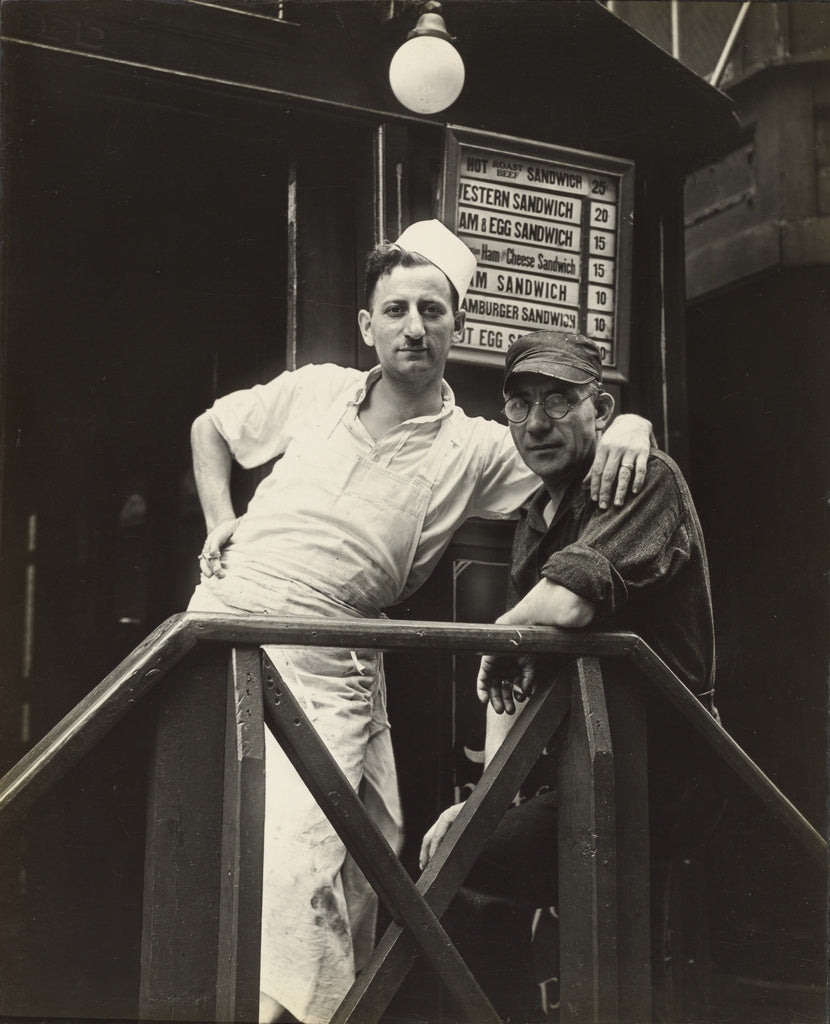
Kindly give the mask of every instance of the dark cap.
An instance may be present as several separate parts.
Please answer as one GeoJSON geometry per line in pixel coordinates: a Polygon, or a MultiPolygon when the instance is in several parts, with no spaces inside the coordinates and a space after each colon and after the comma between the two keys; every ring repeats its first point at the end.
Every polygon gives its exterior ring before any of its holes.
{"type": "Polygon", "coordinates": [[[515,342],[509,349],[506,357],[504,383],[505,394],[509,378],[516,373],[531,373],[540,374],[572,383],[586,383],[593,380],[602,381],[602,362],[599,350],[595,343],[579,334],[555,331],[538,331],[524,336],[515,342]]]}

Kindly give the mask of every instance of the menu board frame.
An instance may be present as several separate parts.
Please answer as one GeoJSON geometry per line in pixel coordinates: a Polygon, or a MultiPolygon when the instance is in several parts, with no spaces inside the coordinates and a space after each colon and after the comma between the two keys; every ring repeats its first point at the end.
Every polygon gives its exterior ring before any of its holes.
{"type": "Polygon", "coordinates": [[[629,380],[631,287],[635,164],[624,159],[450,125],[446,129],[439,217],[477,251],[479,265],[468,292],[466,331],[475,342],[454,344],[448,357],[454,361],[502,366],[509,344],[519,336],[541,329],[577,330],[596,340],[604,354],[604,380],[622,384],[629,380]],[[506,240],[517,234],[520,240],[490,254],[496,265],[481,258],[482,240],[464,237],[498,213],[492,223],[504,227],[506,240]],[[590,195],[591,175],[598,179],[592,186],[616,183],[616,202],[603,204],[601,195],[590,195]],[[537,236],[544,226],[554,249],[546,249],[544,262],[534,243],[521,240],[537,236]],[[613,223],[613,232],[593,231],[592,217],[607,216],[613,223]],[[596,302],[610,303],[614,309],[611,325],[597,315],[596,302]],[[594,245],[613,245],[613,259],[598,260],[594,245]],[[491,315],[473,308],[476,298],[492,300],[478,303],[494,311],[491,315]],[[555,253],[557,238],[563,239],[568,252],[555,253]],[[474,187],[477,179],[466,177],[465,167],[480,176],[479,188],[474,187]],[[517,179],[530,176],[529,163],[536,177],[531,185],[517,179]],[[556,180],[576,183],[577,189],[556,186],[556,180]],[[492,203],[511,200],[504,210],[494,209],[492,203]],[[532,213],[534,206],[547,212],[539,219],[532,213]],[[602,284],[612,287],[598,287],[597,272],[605,275],[602,284]],[[477,222],[469,213],[477,209],[481,214],[477,222]],[[554,269],[540,269],[540,261],[554,269]],[[482,347],[486,338],[493,350],[482,347]],[[493,287],[508,294],[496,295],[493,287]],[[476,206],[479,195],[486,198],[476,206]]]}

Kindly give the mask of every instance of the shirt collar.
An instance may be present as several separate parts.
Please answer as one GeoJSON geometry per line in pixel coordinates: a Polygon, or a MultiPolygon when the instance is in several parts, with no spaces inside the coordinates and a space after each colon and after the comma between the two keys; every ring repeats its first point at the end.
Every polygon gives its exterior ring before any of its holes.
{"type": "MultiPolygon", "coordinates": [[[[448,383],[442,379],[441,386],[442,408],[437,414],[413,418],[410,422],[431,422],[444,419],[452,415],[456,407],[454,394],[448,383]]],[[[359,408],[371,387],[382,377],[382,369],[380,365],[376,365],[366,372],[356,388],[354,395],[347,404],[359,408]]]]}
{"type": "Polygon", "coordinates": [[[545,534],[569,511],[579,516],[589,500],[589,484],[583,484],[582,479],[583,474],[579,474],[568,486],[560,502],[550,526],[545,521],[543,512],[549,501],[549,495],[544,485],[532,496],[528,503],[527,510],[529,524],[538,532],[545,534]]]}

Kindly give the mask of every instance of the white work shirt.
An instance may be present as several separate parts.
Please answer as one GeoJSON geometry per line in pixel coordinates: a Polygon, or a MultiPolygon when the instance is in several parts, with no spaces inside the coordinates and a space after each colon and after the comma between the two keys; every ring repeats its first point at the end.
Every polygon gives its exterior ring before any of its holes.
{"type": "MultiPolygon", "coordinates": [[[[443,409],[436,415],[410,418],[374,441],[358,418],[359,408],[372,384],[381,376],[380,366],[365,372],[324,363],[281,374],[271,382],[218,399],[209,414],[239,464],[251,469],[285,453],[292,441],[300,442],[323,423],[337,423],[339,443],[351,445],[355,452],[379,467],[378,501],[383,501],[383,469],[398,477],[418,474],[444,422],[448,432],[446,450],[432,488],[412,563],[402,585],[379,585],[377,594],[363,595],[364,602],[347,593],[344,599],[368,616],[412,593],[427,579],[458,527],[468,518],[510,519],[538,486],[538,478],[521,462],[507,427],[482,418],[469,418],[456,404],[449,385],[442,383],[443,409]]],[[[227,572],[261,584],[263,580],[302,579],[309,570],[313,550],[324,528],[293,507],[281,484],[281,459],[260,485],[227,550],[227,572]]],[[[295,495],[294,505],[301,504],[301,495],[295,495]]],[[[324,582],[308,579],[311,586],[324,582]]]]}

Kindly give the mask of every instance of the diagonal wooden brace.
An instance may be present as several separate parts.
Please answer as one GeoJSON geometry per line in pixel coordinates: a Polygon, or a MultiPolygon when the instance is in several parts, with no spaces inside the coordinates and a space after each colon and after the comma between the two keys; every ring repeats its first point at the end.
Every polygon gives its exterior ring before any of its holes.
{"type": "MultiPolygon", "coordinates": [[[[418,882],[417,888],[435,914],[441,916],[477,859],[487,839],[495,828],[533,765],[571,708],[571,689],[577,682],[576,663],[565,667],[550,686],[542,687],[527,705],[488,766],[418,882]]],[[[411,967],[416,951],[412,937],[398,924],[393,923],[387,929],[371,957],[332,1019],[331,1024],[344,1024],[348,1021],[372,1024],[378,1021],[411,967]]]]}
{"type": "Polygon", "coordinates": [[[394,918],[404,924],[424,955],[441,977],[471,1024],[499,1024],[499,1018],[452,943],[355,792],[268,656],[263,651],[264,703],[267,720],[287,756],[367,878],[394,918]]]}

